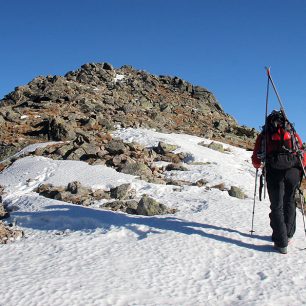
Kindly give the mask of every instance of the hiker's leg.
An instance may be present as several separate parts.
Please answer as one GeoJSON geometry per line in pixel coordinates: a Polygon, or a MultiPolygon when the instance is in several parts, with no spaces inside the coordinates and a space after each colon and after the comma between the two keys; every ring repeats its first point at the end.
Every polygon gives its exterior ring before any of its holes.
{"type": "Polygon", "coordinates": [[[297,188],[300,181],[300,170],[296,168],[291,168],[286,171],[285,180],[284,179],[285,185],[285,189],[283,202],[284,208],[284,218],[287,230],[287,234],[290,238],[294,235],[296,227],[296,215],[295,194],[296,188],[297,188]]]}
{"type": "Polygon", "coordinates": [[[273,232],[272,235],[272,239],[277,246],[282,247],[286,247],[288,244],[287,230],[284,218],[283,204],[284,192],[284,179],[285,171],[272,169],[267,169],[267,182],[268,192],[270,200],[271,206],[270,204],[271,211],[269,215],[270,219],[270,224],[273,232]]]}

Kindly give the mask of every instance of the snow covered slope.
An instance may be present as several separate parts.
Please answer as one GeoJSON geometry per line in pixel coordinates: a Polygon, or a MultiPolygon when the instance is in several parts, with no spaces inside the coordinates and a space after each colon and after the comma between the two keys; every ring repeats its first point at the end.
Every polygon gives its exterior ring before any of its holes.
{"type": "Polygon", "coordinates": [[[273,251],[268,217],[269,201],[257,202],[255,214],[255,235],[250,236],[255,174],[250,161],[250,152],[224,144],[228,150],[223,154],[197,144],[203,141],[209,145],[209,140],[182,134],[162,134],[151,130],[125,129],[116,131],[114,135],[128,141],[133,141],[149,146],[156,145],[159,140],[178,145],[177,151],[189,152],[193,163],[186,165],[189,171],[171,171],[166,175],[194,182],[202,178],[208,181],[207,187],[222,183],[228,188],[235,186],[242,188],[248,197],[243,200],[230,197],[227,191],[204,187],[159,185],[142,181],[133,176],[124,174],[103,166],[91,166],[83,162],[50,160],[42,157],[23,157],[0,174],[0,184],[6,187],[5,203],[18,208],[11,217],[26,234],[26,238],[7,245],[0,245],[0,305],[181,305],[306,305],[305,271],[306,255],[306,245],[301,214],[297,217],[297,232],[286,256],[273,251]],[[41,197],[32,190],[41,183],[50,183],[61,186],[78,179],[82,184],[95,188],[110,188],[130,181],[139,195],[147,194],[170,207],[179,209],[176,214],[150,217],[134,216],[91,207],[87,208],[41,197]]]}

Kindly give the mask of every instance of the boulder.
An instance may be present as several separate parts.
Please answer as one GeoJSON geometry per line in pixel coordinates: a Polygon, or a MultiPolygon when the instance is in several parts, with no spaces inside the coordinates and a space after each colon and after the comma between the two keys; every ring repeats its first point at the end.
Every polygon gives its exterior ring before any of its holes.
{"type": "Polygon", "coordinates": [[[53,199],[57,197],[60,192],[64,192],[65,190],[65,188],[63,187],[55,187],[51,184],[42,184],[38,186],[34,191],[45,197],[49,198],[53,198],[53,199]]]}
{"type": "Polygon", "coordinates": [[[0,143],[0,161],[4,160],[9,157],[13,155],[18,152],[21,148],[17,146],[12,144],[0,143]]]}
{"type": "Polygon", "coordinates": [[[230,190],[228,192],[230,196],[235,197],[241,199],[245,199],[247,197],[243,191],[242,192],[241,188],[235,186],[231,186],[230,190]]]}
{"type": "Polygon", "coordinates": [[[49,121],[48,139],[58,141],[70,140],[74,139],[76,135],[72,128],[71,127],[66,121],[61,118],[57,117],[54,118],[49,121]]]}
{"type": "Polygon", "coordinates": [[[189,181],[183,180],[178,180],[170,178],[165,180],[167,185],[182,186],[191,186],[195,184],[189,181]]]}
{"type": "Polygon", "coordinates": [[[127,174],[138,176],[142,179],[147,179],[151,177],[152,177],[152,172],[150,168],[145,164],[141,162],[137,162],[139,163],[128,163],[123,165],[121,169],[121,172],[127,174]]]}
{"type": "Polygon", "coordinates": [[[110,196],[113,198],[121,200],[124,200],[135,197],[136,193],[136,191],[135,190],[131,188],[131,184],[127,183],[128,184],[123,184],[121,185],[110,189],[110,196]]]}
{"type": "Polygon", "coordinates": [[[118,154],[122,154],[127,150],[122,140],[113,139],[108,143],[105,145],[105,149],[111,154],[113,155],[118,154]]]}
{"type": "Polygon", "coordinates": [[[66,159],[67,155],[68,157],[70,153],[74,150],[74,146],[71,144],[63,144],[63,145],[56,149],[54,153],[59,156],[63,159],[66,159]]]}
{"type": "Polygon", "coordinates": [[[193,86],[192,95],[194,98],[201,99],[205,99],[209,96],[210,92],[205,88],[200,86],[193,86]]]}
{"type": "Polygon", "coordinates": [[[114,128],[114,124],[111,120],[104,118],[100,119],[99,118],[98,122],[102,127],[109,131],[113,130],[114,128]]]}
{"type": "Polygon", "coordinates": [[[149,216],[165,214],[169,213],[169,212],[168,208],[164,205],[160,203],[152,198],[144,194],[139,202],[136,210],[137,214],[142,215],[149,216]]]}
{"type": "Polygon", "coordinates": [[[134,200],[130,200],[126,201],[122,200],[116,200],[118,201],[109,202],[101,206],[101,208],[104,208],[109,209],[115,211],[120,211],[125,212],[131,214],[137,214],[136,210],[138,205],[138,202],[134,200]]]}
{"type": "Polygon", "coordinates": [[[170,164],[166,166],[166,170],[169,171],[174,171],[172,170],[181,171],[188,171],[188,169],[184,166],[181,164],[170,164]]]}
{"type": "Polygon", "coordinates": [[[64,157],[70,160],[75,160],[80,161],[78,160],[86,159],[85,157],[86,153],[84,149],[82,147],[78,147],[80,148],[74,149],[70,152],[69,150],[69,155],[64,157]],[[83,157],[84,155],[84,159],[83,157]]]}
{"type": "Polygon", "coordinates": [[[95,200],[100,201],[98,200],[106,199],[110,199],[110,193],[102,189],[98,189],[93,191],[92,192],[92,196],[94,199],[95,200]]]}
{"type": "Polygon", "coordinates": [[[17,123],[15,122],[18,122],[20,119],[20,114],[17,113],[11,110],[8,110],[5,114],[5,119],[8,121],[17,123]]]}
{"type": "Polygon", "coordinates": [[[164,142],[161,141],[157,144],[159,145],[155,148],[154,148],[157,153],[165,155],[166,153],[170,153],[178,148],[178,146],[170,144],[168,144],[164,142]]]}
{"type": "Polygon", "coordinates": [[[229,126],[229,125],[227,121],[222,119],[223,120],[218,120],[214,122],[214,127],[223,132],[227,130],[229,126]]]}

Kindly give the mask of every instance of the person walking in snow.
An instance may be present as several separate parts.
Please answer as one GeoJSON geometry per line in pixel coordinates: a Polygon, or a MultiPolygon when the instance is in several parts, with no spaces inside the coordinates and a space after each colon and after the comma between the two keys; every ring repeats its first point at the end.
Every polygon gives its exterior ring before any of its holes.
{"type": "Polygon", "coordinates": [[[274,111],[266,118],[266,124],[263,128],[263,131],[258,135],[253,152],[252,159],[253,166],[257,169],[263,166],[266,179],[271,211],[269,215],[270,219],[270,225],[272,229],[272,240],[274,243],[274,248],[281,253],[286,254],[288,243],[295,233],[296,227],[296,216],[295,193],[300,183],[302,176],[302,163],[304,168],[306,164],[306,158],[301,139],[292,127],[281,111],[274,111]]]}

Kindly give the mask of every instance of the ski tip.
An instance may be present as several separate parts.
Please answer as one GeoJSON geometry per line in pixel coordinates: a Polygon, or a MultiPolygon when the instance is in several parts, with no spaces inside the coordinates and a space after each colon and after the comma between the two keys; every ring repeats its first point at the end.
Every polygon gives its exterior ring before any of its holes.
{"type": "Polygon", "coordinates": [[[265,68],[268,76],[270,76],[270,67],[268,67],[266,66],[265,68]]]}

